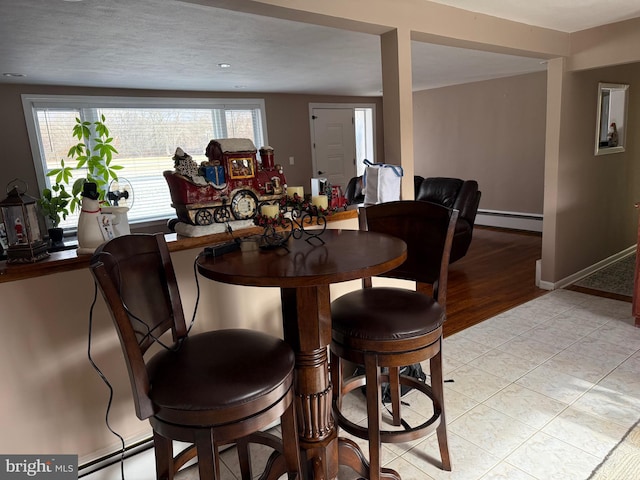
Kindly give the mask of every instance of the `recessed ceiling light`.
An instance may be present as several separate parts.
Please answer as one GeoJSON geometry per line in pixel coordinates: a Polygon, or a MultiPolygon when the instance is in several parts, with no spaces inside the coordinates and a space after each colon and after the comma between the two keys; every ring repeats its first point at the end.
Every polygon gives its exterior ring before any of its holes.
{"type": "Polygon", "coordinates": [[[6,72],[8,73],[5,73],[1,74],[6,77],[26,77],[26,74],[18,73],[6,72]]]}
{"type": "Polygon", "coordinates": [[[230,68],[231,66],[231,64],[227,63],[219,63],[217,64],[219,68],[230,68]]]}
{"type": "Polygon", "coordinates": [[[244,89],[248,87],[245,85],[235,85],[234,88],[237,89],[244,89]]]}

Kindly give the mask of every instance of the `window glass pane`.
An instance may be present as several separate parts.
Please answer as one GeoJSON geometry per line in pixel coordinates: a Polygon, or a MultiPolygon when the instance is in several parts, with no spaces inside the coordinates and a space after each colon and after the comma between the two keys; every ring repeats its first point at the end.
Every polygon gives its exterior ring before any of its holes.
{"type": "MultiPolygon", "coordinates": [[[[45,173],[61,167],[61,160],[65,160],[65,165],[75,165],[75,161],[68,161],[68,151],[78,140],[72,136],[72,130],[76,122],[76,118],[81,117],[81,111],[77,109],[39,109],[36,113],[40,147],[45,165],[45,173]]],[[[77,225],[79,212],[67,215],[66,220],[61,220],[59,227],[66,228],[77,225]]],[[[79,171],[74,173],[72,180],[65,185],[67,191],[71,192],[73,182],[85,174],[79,171]]],[[[53,184],[57,183],[54,176],[48,183],[53,184]]]]}
{"type": "MultiPolygon", "coordinates": [[[[206,160],[205,149],[211,139],[226,138],[250,138],[258,149],[265,142],[262,125],[262,106],[254,100],[254,104],[225,104],[204,108],[193,107],[177,108],[173,100],[171,107],[151,106],[132,108],[125,106],[121,98],[113,107],[104,105],[105,100],[101,98],[99,107],[93,108],[89,106],[64,108],[64,96],[59,99],[60,106],[33,106],[36,136],[44,172],[60,167],[60,160],[64,158],[67,165],[75,166],[75,160],[67,160],[68,149],[79,141],[71,135],[76,118],[88,121],[93,121],[103,115],[118,154],[114,155],[112,165],[122,165],[123,169],[119,171],[120,183],[113,187],[122,189],[128,182],[132,187],[134,199],[132,208],[128,214],[130,223],[156,219],[175,218],[175,211],[171,206],[169,189],[161,172],[174,169],[173,156],[177,147],[181,148],[199,163],[206,160]]],[[[78,211],[60,225],[65,228],[74,228],[77,224],[78,211]]],[[[87,173],[78,171],[74,177],[81,178],[87,173]]],[[[45,178],[44,184],[54,183],[55,179],[45,178]]],[[[138,99],[131,99],[131,104],[136,104],[138,99]]]]}
{"type": "Polygon", "coordinates": [[[375,163],[375,154],[373,146],[373,108],[355,108],[355,115],[356,152],[357,162],[356,160],[357,176],[363,175],[365,166],[364,159],[368,160],[375,163]]]}
{"type": "Polygon", "coordinates": [[[41,149],[48,170],[60,167],[60,159],[66,159],[69,148],[74,144],[71,134],[76,118],[80,117],[80,110],[42,109],[37,112],[41,149]]]}
{"type": "Polygon", "coordinates": [[[142,219],[165,218],[174,216],[175,212],[171,205],[167,183],[162,175],[163,170],[173,170],[173,155],[179,146],[199,163],[206,160],[204,153],[207,144],[214,136],[211,110],[183,109],[160,109],[104,108],[99,110],[99,114],[104,115],[118,153],[114,158],[114,162],[124,167],[119,173],[120,179],[130,182],[133,190],[134,200],[132,208],[128,215],[130,220],[142,219]]]}
{"type": "Polygon", "coordinates": [[[225,110],[227,130],[229,138],[246,138],[257,139],[256,147],[258,148],[263,145],[261,132],[257,134],[260,130],[257,125],[256,112],[248,110],[225,110]]]}

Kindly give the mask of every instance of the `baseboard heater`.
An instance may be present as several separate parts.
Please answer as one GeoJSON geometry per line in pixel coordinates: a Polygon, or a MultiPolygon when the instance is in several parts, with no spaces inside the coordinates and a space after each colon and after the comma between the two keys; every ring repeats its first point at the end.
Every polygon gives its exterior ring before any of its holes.
{"type": "Polygon", "coordinates": [[[476,217],[475,224],[478,225],[529,231],[536,232],[542,232],[543,215],[539,214],[490,210],[485,210],[479,209],[476,217]]]}
{"type": "MultiPolygon", "coordinates": [[[[109,466],[120,462],[123,455],[121,451],[118,450],[99,457],[78,467],[78,478],[81,478],[109,466]]],[[[126,459],[148,449],[153,448],[153,438],[149,436],[133,443],[125,447],[124,458],[126,459]]]]}
{"type": "MultiPolygon", "coordinates": [[[[124,456],[124,461],[125,460],[139,453],[153,448],[153,436],[148,436],[125,447],[124,455],[120,450],[108,453],[89,462],[79,465],[78,470],[78,478],[82,478],[112,465],[119,463],[124,456]]],[[[234,448],[236,444],[228,444],[220,448],[219,452],[222,453],[229,449],[234,448]]],[[[155,469],[155,462],[152,467],[155,469]]]]}

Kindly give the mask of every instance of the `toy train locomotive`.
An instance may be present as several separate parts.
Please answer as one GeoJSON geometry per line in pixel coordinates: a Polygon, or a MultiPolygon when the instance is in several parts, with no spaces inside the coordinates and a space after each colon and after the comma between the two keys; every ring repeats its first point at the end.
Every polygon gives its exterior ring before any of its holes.
{"type": "Polygon", "coordinates": [[[162,172],[169,186],[173,207],[177,212],[178,221],[193,225],[202,226],[234,220],[244,220],[254,218],[263,204],[277,204],[286,193],[286,179],[281,166],[274,164],[273,148],[264,146],[260,150],[261,162],[257,161],[256,155],[257,151],[251,139],[218,139],[210,142],[206,149],[207,162],[203,162],[200,166],[181,150],[177,149],[174,159],[175,170],[162,172]]]}

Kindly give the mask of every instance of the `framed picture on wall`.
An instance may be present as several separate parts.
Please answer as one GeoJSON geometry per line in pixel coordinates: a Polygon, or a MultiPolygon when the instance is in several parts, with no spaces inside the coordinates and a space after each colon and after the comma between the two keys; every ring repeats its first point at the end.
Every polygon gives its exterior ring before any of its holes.
{"type": "Polygon", "coordinates": [[[595,155],[601,155],[624,152],[626,144],[626,125],[627,115],[628,93],[629,85],[625,84],[621,84],[605,83],[601,82],[598,86],[597,120],[596,129],[595,155]]]}

